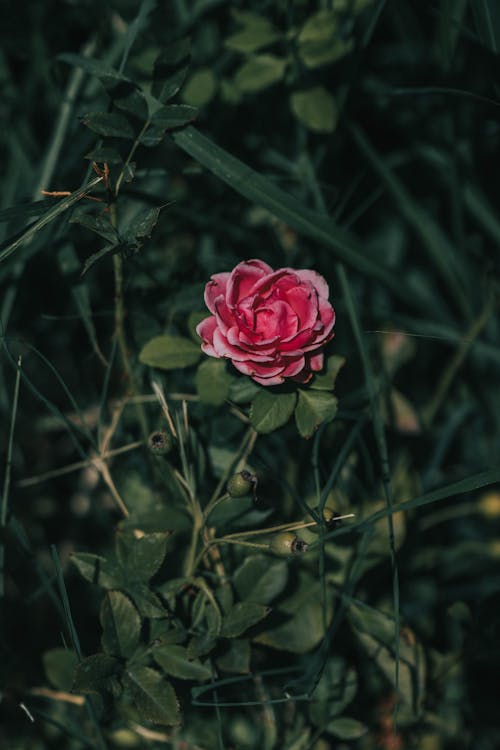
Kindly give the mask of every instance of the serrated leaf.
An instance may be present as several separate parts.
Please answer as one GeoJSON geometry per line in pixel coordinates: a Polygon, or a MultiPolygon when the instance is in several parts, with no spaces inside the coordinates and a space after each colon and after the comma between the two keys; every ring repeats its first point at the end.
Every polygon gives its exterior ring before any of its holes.
{"type": "Polygon", "coordinates": [[[334,355],[327,358],[326,372],[315,375],[309,386],[312,390],[322,390],[333,391],[335,386],[336,380],[339,373],[345,364],[346,360],[345,357],[334,355]]]}
{"type": "Polygon", "coordinates": [[[254,602],[266,605],[275,599],[285,588],[288,578],[288,566],[286,562],[281,560],[271,561],[268,556],[260,555],[252,555],[247,557],[234,574],[233,583],[240,599],[244,601],[254,602]]]}
{"type": "Polygon", "coordinates": [[[151,237],[152,232],[158,221],[163,206],[150,209],[146,209],[140,212],[135,216],[127,227],[125,238],[128,242],[139,241],[139,242],[151,237]]]}
{"type": "Polygon", "coordinates": [[[141,620],[137,610],[129,598],[119,591],[108,591],[102,601],[100,613],[100,620],[103,631],[101,640],[104,651],[114,656],[128,658],[133,654],[139,642],[141,627],[141,620]]]}
{"type": "Polygon", "coordinates": [[[46,676],[48,680],[54,688],[64,691],[70,691],[73,683],[73,676],[75,668],[78,663],[78,658],[75,652],[69,649],[62,647],[47,650],[43,655],[43,664],[46,676]]]}
{"type": "Polygon", "coordinates": [[[261,390],[257,384],[254,381],[247,377],[240,377],[236,378],[233,378],[231,384],[228,398],[238,404],[242,404],[247,403],[253,400],[261,390]]]}
{"type": "Polygon", "coordinates": [[[185,78],[188,68],[187,64],[190,56],[190,41],[186,38],[178,41],[172,44],[160,53],[155,62],[154,67],[152,93],[154,97],[163,103],[167,101],[175,95],[179,90],[185,78]]]}
{"type": "Polygon", "coordinates": [[[295,419],[299,433],[305,438],[310,438],[320,424],[331,421],[335,416],[337,412],[338,404],[336,397],[329,392],[316,390],[300,390],[297,405],[295,412],[295,419]]]}
{"type": "Polygon", "coordinates": [[[294,410],[297,398],[295,393],[277,393],[261,390],[253,400],[250,411],[250,422],[256,431],[264,434],[272,432],[282,426],[287,422],[294,410]]]}
{"type": "Polygon", "coordinates": [[[165,557],[167,541],[169,532],[160,532],[147,534],[130,531],[119,531],[116,537],[116,553],[118,562],[122,565],[131,580],[147,582],[159,569],[165,557]]]}
{"type": "Polygon", "coordinates": [[[90,582],[108,589],[121,588],[123,583],[123,577],[121,569],[114,563],[108,561],[103,557],[89,553],[76,553],[71,556],[71,561],[77,568],[82,576],[90,582]]]}
{"type": "Polygon", "coordinates": [[[109,242],[116,244],[119,242],[119,237],[117,232],[110,222],[108,218],[103,216],[95,216],[84,212],[75,214],[70,218],[70,223],[78,224],[87,229],[93,232],[109,242]]]}
{"type": "Polygon", "coordinates": [[[197,659],[189,658],[187,650],[185,647],[178,645],[169,645],[155,648],[153,652],[153,657],[157,663],[163,670],[167,674],[180,679],[203,681],[212,678],[212,670],[197,659]]]}
{"type": "Polygon", "coordinates": [[[201,107],[207,104],[213,97],[217,89],[217,80],[214,74],[210,68],[200,68],[191,75],[183,88],[181,95],[182,102],[195,107],[201,107]]]}
{"type": "Polygon", "coordinates": [[[219,406],[225,402],[229,395],[229,390],[231,382],[231,377],[227,372],[225,360],[221,360],[213,358],[205,361],[200,364],[196,372],[195,381],[198,394],[202,403],[219,406]]]}
{"type": "Polygon", "coordinates": [[[349,717],[338,717],[329,722],[327,726],[327,731],[339,739],[348,740],[357,739],[363,736],[367,732],[367,728],[364,724],[357,720],[349,717]]]}
{"type": "Polygon", "coordinates": [[[143,720],[163,725],[172,726],[180,724],[180,714],[178,701],[174,690],[170,683],[155,670],[148,667],[137,667],[127,671],[124,676],[124,685],[129,691],[136,708],[143,720]]]}
{"type": "Polygon", "coordinates": [[[187,338],[171,335],[162,335],[153,338],[142,349],[139,356],[139,361],[144,364],[162,369],[168,370],[186,367],[193,365],[200,359],[202,353],[200,346],[195,344],[187,338]]]}
{"type": "Polygon", "coordinates": [[[233,81],[238,90],[244,93],[255,93],[264,89],[278,82],[283,78],[287,64],[287,59],[267,54],[261,54],[249,58],[236,72],[234,76],[233,81]]]}
{"type": "Polygon", "coordinates": [[[268,615],[271,610],[267,607],[253,602],[239,602],[233,606],[223,620],[221,632],[221,636],[228,638],[234,638],[239,636],[251,627],[268,615]]]}
{"type": "Polygon", "coordinates": [[[115,107],[132,115],[145,122],[148,118],[149,112],[148,104],[146,98],[142,92],[134,89],[124,96],[112,99],[115,107]]]}
{"type": "Polygon", "coordinates": [[[74,673],[73,686],[73,691],[86,694],[89,693],[95,693],[100,694],[105,691],[112,690],[113,680],[120,676],[122,670],[122,666],[119,660],[103,653],[96,653],[84,659],[77,665],[74,673]]]}
{"type": "Polygon", "coordinates": [[[134,139],[134,131],[127,118],[120,114],[111,112],[90,112],[82,117],[81,122],[91,130],[101,136],[134,139]]]}
{"type": "Polygon", "coordinates": [[[316,86],[306,90],[294,92],[290,98],[290,102],[292,110],[297,119],[312,131],[322,133],[330,133],[334,131],[337,124],[337,109],[335,101],[332,95],[322,86],[316,86]]]}

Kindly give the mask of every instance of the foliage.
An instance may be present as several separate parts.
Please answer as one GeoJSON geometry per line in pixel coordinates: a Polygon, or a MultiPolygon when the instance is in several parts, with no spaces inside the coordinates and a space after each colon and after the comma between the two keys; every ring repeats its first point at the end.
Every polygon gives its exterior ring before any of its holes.
{"type": "Polygon", "coordinates": [[[0,253],[0,479],[0,622],[2,637],[0,745],[18,750],[165,747],[321,750],[335,747],[496,749],[500,741],[493,685],[498,668],[499,539],[498,262],[493,251],[500,237],[495,201],[498,142],[496,79],[500,34],[498,5],[490,0],[444,0],[436,5],[365,0],[230,3],[225,0],[21,4],[4,15],[0,61],[5,126],[0,135],[3,165],[0,253]],[[228,362],[203,356],[195,327],[207,316],[202,293],[210,277],[254,257],[279,268],[314,268],[328,280],[338,321],[321,370],[308,382],[265,387],[238,373],[228,362]]]}

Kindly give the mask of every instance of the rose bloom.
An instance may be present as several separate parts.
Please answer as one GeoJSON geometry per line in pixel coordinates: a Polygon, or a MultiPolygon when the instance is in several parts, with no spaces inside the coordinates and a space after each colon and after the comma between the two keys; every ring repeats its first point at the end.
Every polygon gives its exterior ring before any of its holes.
{"type": "Polygon", "coordinates": [[[315,371],[323,368],[323,347],[334,335],[335,312],[328,300],[329,288],[324,278],[315,271],[282,268],[275,271],[263,261],[254,259],[239,263],[232,271],[213,275],[205,287],[205,302],[212,315],[201,322],[196,329],[202,341],[202,350],[210,356],[229,359],[237,370],[265,386],[279,385],[287,378],[306,383],[315,371]]]}

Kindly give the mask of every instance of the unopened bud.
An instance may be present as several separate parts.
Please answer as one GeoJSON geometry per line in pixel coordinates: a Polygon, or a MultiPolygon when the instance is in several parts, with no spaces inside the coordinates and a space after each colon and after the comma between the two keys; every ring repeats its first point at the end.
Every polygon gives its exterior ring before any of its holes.
{"type": "Polygon", "coordinates": [[[229,480],[227,484],[227,491],[230,496],[234,498],[243,497],[252,493],[252,491],[255,497],[255,490],[257,483],[257,477],[246,470],[244,470],[233,475],[229,480]]]}
{"type": "Polygon", "coordinates": [[[273,553],[279,556],[285,557],[291,555],[296,555],[305,553],[308,549],[308,544],[291,532],[284,532],[274,536],[271,541],[270,548],[273,553]]]}

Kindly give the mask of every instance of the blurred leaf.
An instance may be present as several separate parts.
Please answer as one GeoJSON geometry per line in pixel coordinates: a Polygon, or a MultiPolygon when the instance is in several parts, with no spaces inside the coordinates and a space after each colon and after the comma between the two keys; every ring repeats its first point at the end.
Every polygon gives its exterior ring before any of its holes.
{"type": "Polygon", "coordinates": [[[289,419],[294,409],[297,397],[295,393],[274,393],[269,391],[261,390],[253,400],[250,411],[250,422],[256,431],[263,434],[272,432],[285,424],[289,419]]]}
{"type": "Polygon", "coordinates": [[[99,694],[111,690],[115,679],[121,675],[122,670],[122,666],[119,660],[103,653],[96,653],[84,659],[78,663],[74,672],[73,687],[73,691],[86,694],[91,693],[99,694]]]}
{"type": "Polygon", "coordinates": [[[146,583],[137,582],[128,582],[122,587],[132,599],[142,617],[154,619],[163,619],[168,615],[168,611],[162,604],[158,596],[152,591],[146,583]]]}
{"type": "Polygon", "coordinates": [[[56,689],[67,692],[71,690],[73,683],[73,676],[75,668],[78,663],[78,658],[76,653],[72,650],[62,647],[47,650],[43,655],[43,664],[46,676],[48,680],[52,685],[56,689]]]}
{"type": "Polygon", "coordinates": [[[340,739],[348,740],[357,739],[363,736],[368,730],[366,726],[359,721],[355,719],[347,717],[338,717],[329,722],[327,726],[327,731],[340,739]]]}
{"type": "Polygon", "coordinates": [[[178,700],[171,684],[166,680],[154,669],[147,667],[136,667],[126,671],[124,677],[124,685],[131,697],[143,721],[150,721],[156,724],[173,726],[180,723],[180,716],[178,700]]]}
{"type": "Polygon", "coordinates": [[[117,559],[127,572],[127,577],[135,581],[148,581],[159,569],[165,557],[168,532],[161,532],[139,535],[133,531],[119,531],[116,536],[116,551],[117,559]]]}
{"type": "Polygon", "coordinates": [[[346,361],[345,357],[337,355],[331,355],[326,362],[326,372],[322,372],[314,375],[314,377],[309,386],[310,389],[317,390],[323,390],[332,391],[334,390],[337,377],[340,371],[343,367],[346,361]]]}
{"type": "Polygon", "coordinates": [[[198,108],[182,104],[177,105],[167,105],[156,111],[151,119],[152,125],[165,131],[185,126],[195,120],[198,114],[198,108]]]}
{"type": "Polygon", "coordinates": [[[229,389],[231,382],[231,377],[227,372],[225,360],[211,358],[201,363],[198,368],[196,374],[195,381],[198,394],[202,403],[219,406],[225,402],[229,395],[229,389]]]}
{"type": "Polygon", "coordinates": [[[268,607],[252,602],[239,602],[233,606],[223,620],[221,636],[227,638],[234,638],[239,636],[251,627],[268,615],[270,611],[268,607]]]}
{"type": "Polygon", "coordinates": [[[307,90],[299,91],[292,94],[290,100],[292,110],[298,120],[311,130],[315,132],[326,133],[330,133],[334,131],[337,123],[337,109],[335,101],[332,95],[322,86],[316,86],[307,90]]]}
{"type": "Polygon", "coordinates": [[[196,107],[201,107],[205,105],[212,99],[216,92],[217,88],[217,80],[214,74],[210,68],[200,68],[191,75],[183,88],[181,96],[182,100],[187,104],[196,107]]]}
{"type": "Polygon", "coordinates": [[[270,560],[269,556],[259,555],[249,555],[235,572],[233,582],[235,588],[241,600],[263,604],[268,604],[284,590],[288,579],[288,566],[285,561],[277,560],[270,560]]]}
{"type": "Polygon", "coordinates": [[[120,114],[108,112],[90,112],[82,117],[81,122],[91,130],[99,135],[107,137],[113,137],[130,139],[134,139],[134,130],[127,118],[120,114]]]}
{"type": "Polygon", "coordinates": [[[126,241],[131,242],[134,240],[141,241],[145,239],[150,238],[154,228],[158,222],[161,211],[163,207],[160,207],[145,209],[137,214],[129,224],[126,231],[125,238],[126,241]]]}
{"type": "Polygon", "coordinates": [[[168,370],[186,367],[193,365],[200,359],[202,353],[200,346],[195,344],[189,339],[178,336],[170,335],[161,335],[150,340],[142,349],[139,356],[139,361],[149,366],[168,370]]]}
{"type": "Polygon", "coordinates": [[[244,404],[250,402],[253,398],[257,396],[261,389],[259,387],[255,382],[248,377],[244,376],[244,377],[233,378],[231,382],[229,393],[230,400],[231,400],[238,404],[244,404]]]}
{"type": "Polygon", "coordinates": [[[99,163],[107,162],[109,164],[122,164],[123,160],[117,149],[103,146],[94,149],[86,154],[84,158],[99,163]]]}
{"type": "Polygon", "coordinates": [[[238,68],[233,78],[234,83],[239,90],[244,93],[255,93],[264,89],[278,82],[283,78],[287,64],[287,60],[273,55],[265,54],[254,56],[250,58],[238,68]]]}
{"type": "Polygon", "coordinates": [[[297,405],[295,411],[295,419],[299,433],[305,438],[310,438],[313,434],[320,424],[331,421],[335,417],[338,407],[338,403],[336,397],[332,394],[322,390],[307,390],[301,389],[299,392],[297,405]]]}
{"type": "Polygon", "coordinates": [[[314,68],[334,62],[350,52],[354,45],[353,39],[343,39],[338,28],[337,12],[328,10],[322,10],[309,17],[299,34],[297,39],[299,55],[307,67],[314,68]]]}
{"type": "Polygon", "coordinates": [[[325,727],[331,718],[341,713],[353,700],[357,692],[358,682],[356,673],[352,668],[346,669],[344,660],[339,657],[331,657],[326,664],[309,706],[309,719],[318,727],[325,727]]]}
{"type": "Polygon", "coordinates": [[[471,0],[471,7],[477,31],[480,39],[485,46],[491,51],[497,55],[500,51],[500,5],[497,0],[471,0]]]}
{"type": "Polygon", "coordinates": [[[255,52],[263,47],[267,46],[280,39],[281,35],[267,18],[252,12],[233,10],[233,17],[243,28],[225,39],[224,45],[229,49],[246,54],[255,52]]]}
{"type": "Polygon", "coordinates": [[[157,646],[152,652],[155,660],[165,673],[176,678],[180,679],[202,681],[212,678],[212,671],[209,666],[204,665],[197,659],[190,658],[185,647],[178,645],[157,646]]]}
{"type": "Polygon", "coordinates": [[[31,202],[22,203],[0,211],[0,222],[8,222],[17,219],[23,219],[30,216],[36,216],[42,214],[53,205],[52,200],[48,199],[31,202]]]}
{"type": "Polygon", "coordinates": [[[251,652],[250,641],[245,639],[232,639],[224,643],[222,652],[216,657],[216,665],[219,670],[237,674],[248,673],[250,670],[250,664],[251,652]]]}
{"type": "Polygon", "coordinates": [[[139,642],[141,627],[141,620],[138,612],[128,597],[118,591],[108,591],[102,601],[100,613],[100,620],[103,631],[101,640],[104,651],[114,656],[128,658],[133,654],[139,642]]]}
{"type": "Polygon", "coordinates": [[[147,100],[142,92],[134,89],[125,96],[113,99],[113,103],[115,107],[128,113],[136,117],[140,120],[144,122],[148,119],[149,110],[147,100]]]}

